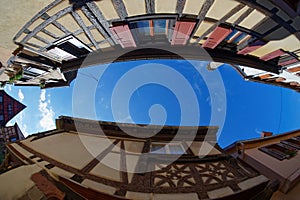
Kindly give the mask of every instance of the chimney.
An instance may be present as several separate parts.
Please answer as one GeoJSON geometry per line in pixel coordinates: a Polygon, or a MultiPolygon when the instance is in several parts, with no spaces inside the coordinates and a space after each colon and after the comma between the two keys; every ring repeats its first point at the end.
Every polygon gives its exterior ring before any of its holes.
{"type": "Polygon", "coordinates": [[[262,131],[261,136],[262,138],[271,136],[274,134],[272,132],[262,131]]]}

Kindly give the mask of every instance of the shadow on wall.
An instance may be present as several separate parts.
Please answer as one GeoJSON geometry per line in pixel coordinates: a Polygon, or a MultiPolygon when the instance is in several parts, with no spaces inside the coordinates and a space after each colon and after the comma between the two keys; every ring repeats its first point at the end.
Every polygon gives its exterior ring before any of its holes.
{"type": "Polygon", "coordinates": [[[84,6],[85,4],[86,6],[86,3],[94,1],[103,1],[101,0],[82,0],[84,1],[80,0],[69,0],[69,3],[72,4],[73,4],[73,10],[77,10],[84,6]]]}

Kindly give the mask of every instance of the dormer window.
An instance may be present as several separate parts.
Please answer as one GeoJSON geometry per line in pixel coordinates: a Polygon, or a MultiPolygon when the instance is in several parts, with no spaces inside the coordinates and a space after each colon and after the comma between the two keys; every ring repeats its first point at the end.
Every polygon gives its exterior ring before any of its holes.
{"type": "Polygon", "coordinates": [[[47,53],[48,53],[56,59],[62,61],[67,61],[71,60],[85,56],[91,52],[92,50],[87,46],[83,43],[73,36],[69,36],[67,37],[62,39],[54,43],[54,45],[48,49],[47,53]]]}

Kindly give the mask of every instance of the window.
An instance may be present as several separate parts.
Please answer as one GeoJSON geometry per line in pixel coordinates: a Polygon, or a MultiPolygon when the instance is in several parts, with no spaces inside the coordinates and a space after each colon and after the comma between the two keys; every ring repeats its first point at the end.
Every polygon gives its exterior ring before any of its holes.
{"type": "Polygon", "coordinates": [[[280,142],[283,144],[285,144],[294,148],[298,150],[300,150],[300,138],[299,140],[296,136],[295,138],[288,139],[280,142]]]}
{"type": "Polygon", "coordinates": [[[55,57],[56,58],[62,60],[67,60],[65,61],[71,60],[76,58],[78,58],[73,55],[59,48],[55,47],[46,52],[48,53],[55,57]]]}
{"type": "Polygon", "coordinates": [[[295,55],[292,53],[286,53],[286,54],[280,57],[279,62],[278,64],[282,66],[284,66],[292,64],[298,62],[298,60],[297,55],[295,55]]]}
{"type": "Polygon", "coordinates": [[[11,137],[10,140],[12,142],[14,142],[18,139],[15,137],[11,137]]]}
{"type": "Polygon", "coordinates": [[[54,43],[54,46],[50,47],[47,52],[48,53],[52,56],[59,60],[63,60],[67,61],[84,56],[91,52],[92,50],[87,46],[83,43],[73,36],[69,36],[67,37],[62,39],[54,43]]]}
{"type": "Polygon", "coordinates": [[[226,41],[228,43],[232,43],[236,45],[239,45],[245,41],[251,38],[252,37],[248,34],[244,32],[236,30],[237,29],[233,29],[233,31],[223,40],[226,41]]]}
{"type": "Polygon", "coordinates": [[[31,67],[28,67],[26,70],[33,73],[38,74],[44,74],[46,71],[39,69],[31,67]]]}
{"type": "Polygon", "coordinates": [[[185,152],[183,148],[180,144],[170,144],[169,146],[168,144],[170,154],[184,154],[185,152]]]}
{"type": "Polygon", "coordinates": [[[129,22],[129,26],[134,37],[136,37],[136,41],[139,41],[143,43],[143,42],[152,41],[153,38],[155,38],[154,42],[159,41],[165,41],[167,42],[168,37],[169,29],[173,28],[172,25],[175,24],[175,19],[151,19],[149,20],[133,21],[129,22]]]}
{"type": "Polygon", "coordinates": [[[165,145],[163,144],[153,144],[151,148],[151,153],[160,154],[166,154],[166,152],[165,145]]]}
{"type": "Polygon", "coordinates": [[[151,149],[151,153],[158,154],[177,154],[182,155],[180,154],[185,154],[185,150],[184,149],[180,143],[171,144],[159,143],[152,143],[151,149]]]}
{"type": "Polygon", "coordinates": [[[29,78],[30,79],[38,76],[42,74],[41,73],[37,73],[37,71],[33,70],[32,71],[32,67],[28,67],[28,68],[24,70],[23,78],[29,78]]]}
{"type": "Polygon", "coordinates": [[[169,20],[153,20],[154,34],[166,34],[166,25],[168,21],[169,20]]]}
{"type": "Polygon", "coordinates": [[[150,21],[148,20],[144,21],[140,21],[132,23],[132,25],[141,37],[142,36],[149,36],[150,34],[150,21]]]}
{"type": "Polygon", "coordinates": [[[28,77],[29,76],[24,77],[24,75],[20,80],[21,82],[25,82],[31,79],[33,79],[28,77]]]}
{"type": "Polygon", "coordinates": [[[4,96],[0,95],[0,103],[4,102],[3,101],[3,97],[4,96]]]}
{"type": "Polygon", "coordinates": [[[263,147],[259,148],[259,150],[281,161],[285,159],[289,159],[293,157],[297,154],[297,152],[296,148],[293,147],[282,143],[276,143],[278,144],[273,144],[263,147]]]}
{"type": "Polygon", "coordinates": [[[229,43],[231,43],[240,33],[241,35],[241,32],[235,29],[223,40],[226,41],[229,43]]]}
{"type": "Polygon", "coordinates": [[[8,104],[8,113],[11,117],[13,114],[13,108],[12,104],[8,104]]]}
{"type": "Polygon", "coordinates": [[[168,24],[168,20],[162,19],[159,19],[155,20],[147,20],[134,22],[130,23],[131,27],[132,28],[136,28],[139,34],[143,36],[153,36],[157,34],[166,34],[166,25],[168,24]]]}
{"type": "Polygon", "coordinates": [[[233,43],[238,45],[242,43],[248,39],[249,39],[249,35],[245,33],[241,33],[240,35],[233,40],[233,43]]]}
{"type": "Polygon", "coordinates": [[[0,121],[3,121],[4,119],[4,115],[2,114],[0,114],[0,121]]]}

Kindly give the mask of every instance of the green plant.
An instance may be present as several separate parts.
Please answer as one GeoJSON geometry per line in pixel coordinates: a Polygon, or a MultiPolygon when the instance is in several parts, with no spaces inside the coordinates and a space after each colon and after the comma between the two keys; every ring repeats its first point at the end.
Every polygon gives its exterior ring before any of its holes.
{"type": "Polygon", "coordinates": [[[9,78],[9,83],[13,83],[15,80],[15,76],[13,76],[9,78]]]}
{"type": "Polygon", "coordinates": [[[20,80],[23,76],[23,70],[19,71],[15,76],[15,80],[20,80]]]}
{"type": "Polygon", "coordinates": [[[289,150],[285,152],[286,156],[287,154],[289,158],[293,157],[297,155],[297,151],[291,150],[289,150]]]}
{"type": "Polygon", "coordinates": [[[23,77],[23,70],[20,70],[15,74],[10,75],[9,79],[9,83],[13,83],[14,81],[19,80],[23,77]]]}
{"type": "Polygon", "coordinates": [[[41,80],[40,83],[40,87],[43,88],[45,87],[46,83],[46,81],[45,80],[41,80]]]}

